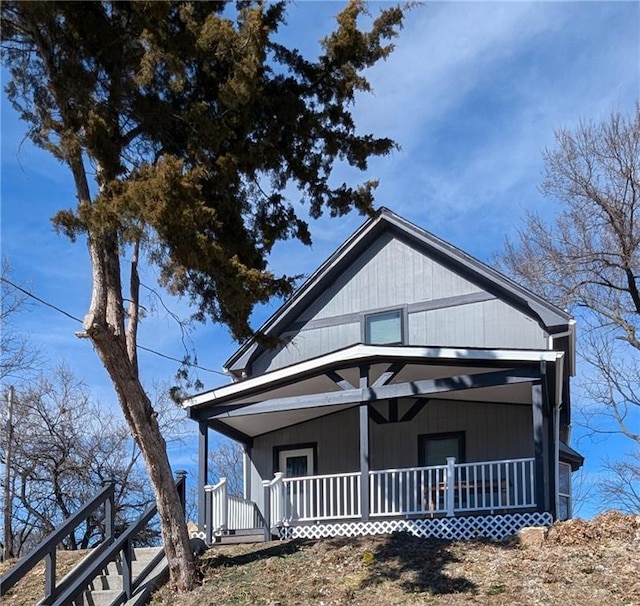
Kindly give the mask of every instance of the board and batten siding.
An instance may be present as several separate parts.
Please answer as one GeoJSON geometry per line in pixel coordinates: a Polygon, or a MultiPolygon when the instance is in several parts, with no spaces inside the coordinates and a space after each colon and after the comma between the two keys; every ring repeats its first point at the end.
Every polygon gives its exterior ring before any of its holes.
{"type": "MultiPolygon", "coordinates": [[[[428,400],[422,409],[411,421],[382,424],[369,421],[371,470],[413,467],[418,465],[418,436],[422,434],[447,433],[465,431],[466,462],[520,458],[533,456],[531,408],[526,405],[483,403],[452,400],[428,400]]],[[[317,449],[316,471],[319,475],[359,471],[359,440],[358,407],[350,409],[256,437],[251,450],[251,497],[261,508],[263,496],[262,480],[274,478],[274,448],[314,443],[317,449]]],[[[400,417],[413,404],[414,400],[399,400],[400,417]]],[[[388,402],[380,402],[373,406],[388,419],[388,402]]]]}
{"type": "Polygon", "coordinates": [[[405,345],[546,349],[547,334],[537,322],[520,311],[486,292],[479,286],[405,241],[386,233],[380,237],[361,255],[281,333],[285,343],[273,350],[264,352],[253,362],[250,374],[255,375],[286,366],[362,342],[364,315],[383,310],[402,308],[406,314],[405,345]]]}
{"type": "Polygon", "coordinates": [[[274,448],[313,443],[317,446],[317,457],[316,464],[318,474],[345,473],[357,470],[359,458],[358,408],[349,409],[255,437],[251,451],[251,497],[261,508],[263,497],[261,480],[271,480],[274,475],[274,448]]]}
{"type": "MultiPolygon", "coordinates": [[[[429,400],[419,414],[411,422],[382,424],[370,423],[371,469],[401,468],[418,465],[418,435],[437,434],[463,431],[465,435],[466,462],[521,458],[533,456],[533,438],[530,406],[524,405],[483,403],[452,400],[429,400]]],[[[388,416],[385,402],[375,405],[384,416],[388,416]]],[[[403,404],[402,400],[399,405],[401,415],[403,404]]],[[[408,406],[411,402],[407,401],[404,405],[408,406]]]]}

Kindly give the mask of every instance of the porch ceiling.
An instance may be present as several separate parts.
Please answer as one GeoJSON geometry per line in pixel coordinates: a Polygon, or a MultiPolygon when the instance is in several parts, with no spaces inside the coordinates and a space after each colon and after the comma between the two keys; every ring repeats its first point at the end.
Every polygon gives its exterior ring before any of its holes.
{"type": "Polygon", "coordinates": [[[191,418],[207,422],[221,431],[249,438],[356,406],[363,402],[372,402],[393,398],[429,398],[522,404],[531,404],[531,381],[539,379],[540,362],[551,363],[553,368],[563,355],[552,351],[494,350],[472,350],[407,347],[384,347],[359,345],[227,386],[196,396],[185,403],[191,418]],[[368,367],[368,381],[361,384],[360,375],[368,367]]]}

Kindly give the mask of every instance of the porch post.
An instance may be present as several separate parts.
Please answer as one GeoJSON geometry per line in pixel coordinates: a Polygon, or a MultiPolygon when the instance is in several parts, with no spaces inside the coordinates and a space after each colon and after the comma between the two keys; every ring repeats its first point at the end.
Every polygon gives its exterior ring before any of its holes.
{"type": "Polygon", "coordinates": [[[548,508],[554,520],[557,520],[558,510],[557,504],[558,494],[558,442],[557,419],[556,415],[558,408],[555,406],[549,409],[551,410],[548,416],[547,429],[548,461],[547,463],[549,492],[548,490],[548,508]]]}
{"type": "Polygon", "coordinates": [[[359,407],[360,458],[360,469],[361,475],[360,482],[361,484],[360,497],[361,520],[368,521],[370,512],[369,493],[369,416],[367,404],[361,404],[359,407]]]}
{"type": "Polygon", "coordinates": [[[534,491],[537,512],[545,512],[545,457],[544,453],[545,439],[542,386],[541,382],[534,382],[531,388],[532,392],[532,415],[533,429],[534,451],[534,491]]]}
{"type": "Polygon", "coordinates": [[[198,529],[201,533],[205,529],[206,511],[206,497],[204,488],[207,484],[208,480],[208,446],[209,436],[208,427],[205,422],[198,422],[199,430],[198,483],[198,529]]]}
{"type": "MultiPolygon", "coordinates": [[[[364,522],[369,520],[370,510],[369,479],[370,462],[369,439],[369,412],[367,403],[361,403],[359,407],[359,427],[360,449],[360,502],[361,518],[364,522]]],[[[360,366],[360,378],[359,385],[361,389],[367,388],[369,381],[369,366],[360,366]]]]}
{"type": "Polygon", "coordinates": [[[245,500],[251,500],[251,461],[249,451],[249,446],[243,443],[243,495],[245,500]]]}

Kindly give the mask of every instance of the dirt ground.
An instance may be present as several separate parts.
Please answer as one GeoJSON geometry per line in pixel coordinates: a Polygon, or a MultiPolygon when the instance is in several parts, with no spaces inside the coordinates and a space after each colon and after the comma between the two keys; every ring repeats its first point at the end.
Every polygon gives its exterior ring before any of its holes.
{"type": "Polygon", "coordinates": [[[177,596],[164,587],[153,597],[152,606],[257,605],[271,606],[334,605],[377,606],[435,604],[454,606],[463,604],[597,606],[640,606],[640,516],[626,516],[610,511],[591,521],[574,520],[553,525],[541,546],[524,546],[516,538],[503,542],[478,541],[456,542],[419,539],[405,533],[374,537],[295,540],[280,543],[237,546],[213,546],[200,560],[201,585],[189,594],[177,596]]]}
{"type": "MultiPolygon", "coordinates": [[[[574,520],[553,524],[540,546],[525,546],[515,538],[504,542],[478,541],[443,541],[419,539],[405,533],[374,537],[297,540],[264,544],[211,547],[199,561],[200,585],[191,593],[178,596],[167,587],[160,589],[152,599],[152,606],[178,605],[183,606],[335,606],[339,605],[376,606],[440,604],[444,606],[475,604],[491,605],[640,606],[640,516],[626,516],[610,511],[590,521],[574,520]]],[[[42,564],[2,601],[3,606],[32,606],[41,598],[44,568],[42,564]]],[[[79,554],[61,553],[57,556],[60,572],[71,567],[79,554]]],[[[0,563],[0,574],[9,566],[0,563]]]]}

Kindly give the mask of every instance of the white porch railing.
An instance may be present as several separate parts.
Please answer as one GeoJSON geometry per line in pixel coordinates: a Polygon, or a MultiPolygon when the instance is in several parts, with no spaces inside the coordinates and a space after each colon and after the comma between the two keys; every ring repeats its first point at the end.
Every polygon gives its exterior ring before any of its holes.
{"type": "MultiPolygon", "coordinates": [[[[379,470],[369,471],[369,516],[384,517],[444,514],[451,516],[458,514],[485,511],[526,509],[535,507],[534,474],[534,458],[456,464],[452,457],[442,466],[379,470]]],[[[283,479],[280,473],[274,481],[264,483],[268,491],[272,524],[356,518],[361,517],[361,473],[348,473],[283,479]]]]}
{"type": "MultiPolygon", "coordinates": [[[[446,465],[370,471],[368,485],[369,514],[371,518],[445,515],[530,509],[535,508],[534,459],[530,458],[456,464],[455,459],[449,458],[446,465]]],[[[264,481],[264,506],[262,515],[254,502],[227,495],[227,484],[224,478],[217,484],[205,487],[207,508],[206,523],[209,541],[213,535],[228,531],[264,527],[266,536],[271,528],[298,522],[356,519],[361,517],[362,489],[360,472],[338,474],[285,478],[282,473],[276,473],[274,479],[264,481]]]]}
{"type": "Polygon", "coordinates": [[[221,534],[228,530],[239,530],[265,528],[265,522],[256,504],[252,501],[243,498],[228,494],[227,485],[227,479],[223,477],[217,484],[204,486],[206,511],[205,521],[207,536],[210,543],[214,534],[221,534]]]}
{"type": "Polygon", "coordinates": [[[370,471],[369,476],[370,502],[370,516],[389,516],[423,514],[427,511],[431,513],[445,513],[447,509],[445,495],[439,488],[446,485],[447,479],[447,466],[434,466],[374,471],[370,471]]]}
{"type": "Polygon", "coordinates": [[[311,521],[337,519],[359,518],[361,514],[360,508],[361,500],[361,475],[358,471],[352,473],[310,476],[295,478],[286,478],[282,480],[284,501],[283,512],[284,516],[282,521],[311,521]]]}
{"type": "Polygon", "coordinates": [[[457,511],[473,512],[481,510],[506,510],[535,507],[534,472],[534,458],[528,458],[477,463],[455,464],[453,459],[450,463],[454,471],[454,482],[446,487],[448,492],[453,494],[449,496],[447,512],[451,515],[457,511]]]}

